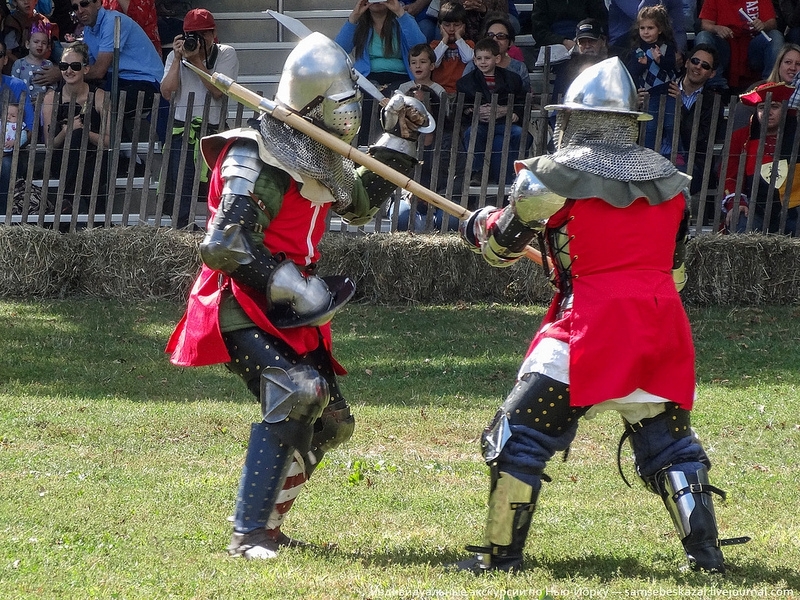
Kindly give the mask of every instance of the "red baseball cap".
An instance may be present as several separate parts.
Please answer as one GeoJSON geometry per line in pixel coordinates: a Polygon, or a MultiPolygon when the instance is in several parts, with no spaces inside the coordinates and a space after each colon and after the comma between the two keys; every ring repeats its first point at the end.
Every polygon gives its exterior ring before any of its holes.
{"type": "Polygon", "coordinates": [[[183,23],[183,31],[187,32],[206,31],[215,29],[215,22],[212,14],[207,9],[199,8],[197,9],[192,9],[185,15],[183,23]]]}

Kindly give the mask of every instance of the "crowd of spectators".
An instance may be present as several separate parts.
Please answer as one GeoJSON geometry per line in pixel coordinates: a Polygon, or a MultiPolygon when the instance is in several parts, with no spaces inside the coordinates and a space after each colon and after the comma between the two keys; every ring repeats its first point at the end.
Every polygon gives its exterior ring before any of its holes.
{"type": "MultiPolygon", "coordinates": [[[[582,69],[609,56],[620,56],[641,92],[644,110],[659,118],[646,127],[642,142],[675,159],[680,168],[692,168],[694,194],[706,174],[717,178],[718,164],[708,170],[706,153],[724,132],[723,106],[732,95],[744,92],[755,82],[784,83],[793,91],[800,81],[800,4],[795,0],[573,0],[533,0],[530,11],[520,12],[514,2],[500,0],[358,0],[335,39],[353,58],[355,67],[388,96],[398,89],[428,102],[433,113],[446,115],[435,133],[425,135],[423,179],[439,191],[460,189],[460,182],[478,182],[486,164],[490,184],[513,179],[513,160],[530,145],[522,107],[531,88],[532,59],[514,44],[518,35],[532,36],[527,52],[551,49],[552,101],[557,101],[582,69]],[[453,107],[460,92],[464,98],[458,137],[453,139],[453,107]],[[676,112],[680,113],[680,129],[675,139],[670,128],[676,112]],[[433,141],[439,137],[437,165],[431,169],[433,141]],[[457,153],[456,170],[449,169],[451,152],[457,153]],[[466,164],[467,151],[472,152],[472,164],[466,164]]],[[[166,177],[164,213],[177,216],[179,226],[187,226],[193,197],[199,135],[222,129],[221,93],[180,63],[183,58],[206,72],[219,71],[235,79],[239,72],[235,49],[218,41],[213,15],[205,9],[192,9],[192,0],[22,0],[14,0],[3,15],[3,88],[10,90],[12,101],[24,90],[30,102],[40,95],[61,106],[65,87],[72,102],[111,89],[112,75],[126,96],[121,140],[130,142],[139,92],[144,92],[144,114],[159,112],[159,139],[172,137],[170,167],[166,177]],[[61,60],[76,39],[85,43],[87,58],[79,61],[61,60]],[[117,74],[112,73],[114,20],[122,23],[117,74]],[[174,130],[164,131],[170,98],[176,102],[174,130]],[[205,98],[212,98],[207,123],[201,123],[205,98]],[[153,105],[155,94],[161,94],[162,105],[153,105]],[[187,110],[190,95],[194,98],[191,115],[187,110]]],[[[71,151],[84,125],[76,121],[69,127],[71,141],[61,139],[65,127],[51,131],[52,122],[40,129],[39,139],[71,151]]],[[[403,227],[424,217],[441,224],[441,213],[429,217],[423,202],[414,202],[416,213],[411,216],[409,197],[394,205],[403,227]]],[[[5,209],[11,167],[6,154],[0,174],[0,211],[5,209]]],[[[368,144],[370,116],[378,113],[371,98],[365,97],[364,110],[367,118],[357,143],[368,144]]],[[[26,107],[20,120],[22,132],[14,141],[24,147],[32,130],[26,107]]],[[[759,118],[755,105],[735,116],[748,125],[759,118]]],[[[793,110],[800,106],[800,94],[794,92],[788,101],[793,110]]],[[[25,161],[19,161],[14,177],[24,176],[25,161]]],[[[205,173],[199,174],[202,195],[205,173]]],[[[77,186],[74,196],[85,193],[77,186]]]]}

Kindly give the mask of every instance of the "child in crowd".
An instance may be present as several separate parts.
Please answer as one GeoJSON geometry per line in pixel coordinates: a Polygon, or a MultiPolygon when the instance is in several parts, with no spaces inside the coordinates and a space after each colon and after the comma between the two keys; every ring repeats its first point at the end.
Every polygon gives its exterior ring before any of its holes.
{"type": "Polygon", "coordinates": [[[440,97],[447,93],[445,89],[433,80],[432,75],[435,69],[435,65],[436,59],[434,51],[428,44],[419,44],[412,47],[409,52],[409,65],[414,79],[400,85],[398,89],[404,93],[408,92],[411,88],[422,85],[426,86],[436,93],[440,97]]]}
{"type": "Polygon", "coordinates": [[[21,126],[20,139],[20,147],[26,144],[28,139],[27,132],[25,128],[24,122],[20,123],[18,117],[18,106],[14,104],[9,103],[7,107],[5,134],[4,153],[12,153],[16,139],[17,132],[17,128],[21,126]]]}
{"type": "Polygon", "coordinates": [[[30,38],[26,41],[27,55],[15,61],[10,74],[26,82],[29,95],[32,103],[36,103],[36,98],[39,94],[55,88],[55,86],[45,86],[33,84],[34,77],[41,72],[42,67],[50,67],[54,64],[47,58],[51,52],[51,24],[43,21],[37,21],[32,24],[30,38]]]}
{"type": "Polygon", "coordinates": [[[499,182],[501,157],[504,143],[507,114],[512,111],[507,161],[504,181],[510,183],[514,178],[514,161],[518,158],[523,129],[518,123],[522,123],[524,99],[526,94],[521,78],[515,73],[497,66],[501,52],[498,44],[493,38],[484,38],[475,44],[474,57],[475,69],[457,81],[457,91],[465,93],[464,110],[464,121],[467,126],[464,132],[464,147],[468,150],[472,133],[473,107],[477,94],[481,96],[474,147],[473,174],[472,180],[478,178],[482,170],[490,118],[495,117],[489,175],[489,181],[499,182]],[[497,94],[497,110],[492,114],[492,94],[497,94]],[[513,104],[510,104],[509,95],[513,95],[513,104]]]}
{"type": "MultiPolygon", "coordinates": [[[[449,120],[449,98],[445,89],[431,79],[435,66],[435,57],[433,49],[427,44],[420,44],[411,48],[409,54],[409,63],[414,79],[400,85],[398,89],[402,93],[414,96],[425,103],[429,111],[437,121],[437,129],[442,129],[441,154],[436,162],[434,154],[434,146],[437,135],[436,131],[424,134],[423,143],[422,171],[419,180],[421,184],[432,188],[441,193],[445,193],[448,180],[449,158],[452,141],[452,125],[449,120]],[[437,164],[437,178],[433,180],[433,163],[437,164]]],[[[398,230],[407,230],[412,227],[409,223],[412,205],[412,197],[405,192],[402,198],[395,204],[398,215],[398,230]]],[[[420,231],[424,228],[428,210],[428,204],[418,199],[413,218],[413,230],[420,231]]],[[[436,229],[441,228],[442,211],[438,208],[433,216],[433,224],[436,229]]],[[[390,206],[390,216],[395,209],[394,201],[390,206]]],[[[457,219],[453,224],[452,229],[457,229],[457,219]]],[[[456,169],[463,174],[463,169],[456,169]]]]}
{"type": "Polygon", "coordinates": [[[672,126],[674,119],[674,99],[669,96],[669,83],[675,79],[677,72],[677,51],[672,28],[666,7],[659,5],[643,7],[639,12],[633,29],[630,53],[625,64],[640,92],[648,92],[650,97],[647,112],[655,117],[658,116],[661,98],[666,96],[661,148],[654,148],[657,126],[657,121],[648,122],[646,133],[645,146],[669,157],[671,150],[672,126]]]}
{"type": "Polygon", "coordinates": [[[450,94],[454,94],[456,90],[456,83],[463,74],[466,65],[472,61],[473,55],[474,42],[465,38],[465,26],[466,12],[464,6],[457,2],[446,2],[440,6],[438,18],[442,39],[431,42],[435,55],[435,68],[433,72],[432,79],[443,87],[450,94]]]}

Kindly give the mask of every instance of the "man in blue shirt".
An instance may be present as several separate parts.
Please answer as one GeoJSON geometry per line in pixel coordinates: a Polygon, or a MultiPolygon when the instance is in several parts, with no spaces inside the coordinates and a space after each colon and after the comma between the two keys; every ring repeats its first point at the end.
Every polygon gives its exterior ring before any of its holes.
{"type": "MultiPolygon", "coordinates": [[[[0,107],[7,103],[18,104],[24,94],[23,122],[26,130],[32,131],[34,116],[34,110],[27,93],[27,86],[25,82],[15,77],[4,75],[0,78],[0,107]]],[[[27,160],[20,156],[14,179],[11,175],[13,157],[12,153],[4,153],[0,170],[0,214],[5,215],[7,207],[9,185],[11,181],[15,181],[17,177],[24,177],[27,160]]],[[[5,43],[0,39],[0,71],[5,66],[8,60],[5,43]]]]}
{"type": "Polygon", "coordinates": [[[128,16],[119,12],[104,9],[98,0],[77,0],[72,3],[72,8],[83,28],[84,42],[87,44],[92,62],[86,78],[92,80],[106,80],[106,88],[111,90],[111,79],[113,75],[114,37],[115,19],[120,18],[119,70],[118,77],[120,91],[126,91],[124,139],[130,140],[138,95],[141,90],[145,93],[144,110],[152,109],[153,95],[160,92],[160,84],[164,71],[163,61],[142,28],[128,16]]]}

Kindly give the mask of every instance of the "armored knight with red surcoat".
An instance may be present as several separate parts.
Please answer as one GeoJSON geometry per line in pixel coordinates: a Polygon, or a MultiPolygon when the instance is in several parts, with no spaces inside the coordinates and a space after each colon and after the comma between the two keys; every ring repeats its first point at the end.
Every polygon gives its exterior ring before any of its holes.
{"type": "Polygon", "coordinates": [[[686,198],[689,179],[659,154],[636,144],[640,121],[649,117],[637,111],[637,91],[631,78],[618,58],[611,58],[584,70],[567,90],[562,104],[546,107],[556,111],[556,153],[520,161],[508,207],[486,207],[474,213],[462,226],[462,235],[490,264],[500,267],[514,263],[537,236],[549,259],[557,292],[519,370],[516,384],[482,435],[482,452],[491,474],[488,516],[482,545],[469,547],[477,556],[458,565],[478,573],[496,570],[521,569],[524,549],[548,461],[557,452],[567,450],[576,435],[579,421],[609,409],[621,414],[635,460],[637,473],[648,489],[662,497],[693,569],[722,573],[725,569],[720,544],[747,541],[743,538],[719,541],[712,496],[723,493],[708,482],[709,459],[689,422],[695,394],[694,351],[689,323],[678,292],[684,281],[683,261],[688,215],[686,198]]]}
{"type": "MultiPolygon", "coordinates": [[[[203,157],[214,168],[210,182],[208,230],[199,248],[203,266],[190,294],[187,310],[167,345],[173,363],[184,367],[224,363],[261,403],[262,420],[252,425],[234,513],[230,555],[253,559],[273,558],[280,547],[297,543],[280,531],[285,515],[325,453],[351,438],[355,422],[335,378],[346,372],[332,356],[330,319],[354,295],[354,282],[343,276],[321,277],[315,274],[320,239],[327,228],[327,215],[332,209],[350,224],[359,225],[370,221],[396,186],[265,113],[256,125],[205,138],[201,142],[203,157]]],[[[347,142],[354,140],[361,123],[361,94],[350,58],[338,45],[323,35],[315,32],[299,42],[286,60],[275,98],[277,103],[347,142]]],[[[385,133],[369,150],[374,158],[407,175],[414,171],[417,134],[432,130],[435,124],[419,100],[398,94],[389,99],[380,116],[385,133]]]]}

